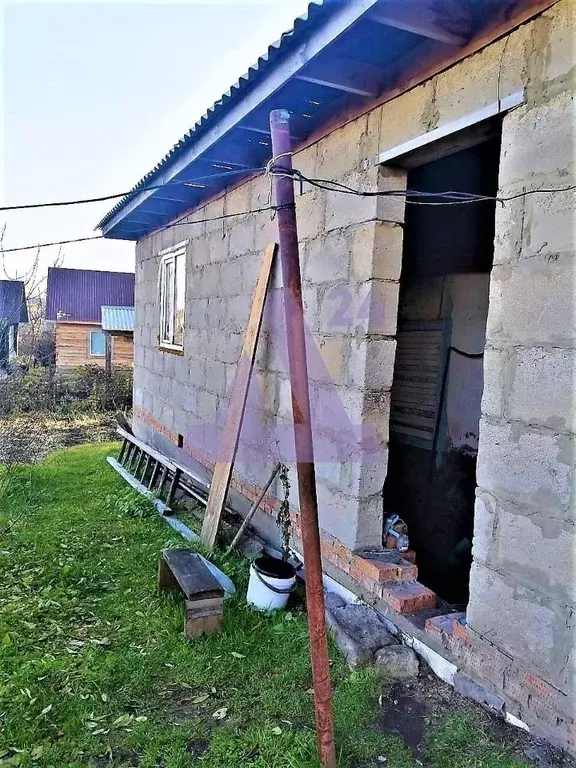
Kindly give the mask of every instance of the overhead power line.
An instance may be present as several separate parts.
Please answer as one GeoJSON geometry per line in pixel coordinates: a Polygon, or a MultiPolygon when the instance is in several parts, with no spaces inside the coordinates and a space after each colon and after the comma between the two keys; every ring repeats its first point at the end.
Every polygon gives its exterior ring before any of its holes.
{"type": "MultiPolygon", "coordinates": [[[[175,180],[162,184],[145,187],[141,189],[133,189],[127,192],[116,193],[99,197],[77,199],[62,201],[55,201],[7,206],[1,206],[0,211],[9,211],[55,207],[78,205],[109,201],[127,196],[133,194],[137,194],[160,189],[166,189],[172,186],[182,186],[190,188],[201,188],[206,186],[202,182],[233,175],[247,174],[256,172],[263,171],[263,167],[230,169],[220,173],[215,173],[193,179],[180,181],[175,180]]],[[[226,167],[226,162],[221,162],[218,167],[226,167]]]]}
{"type": "Polygon", "coordinates": [[[99,236],[93,236],[52,242],[11,248],[0,248],[0,254],[28,250],[34,250],[46,247],[76,243],[94,240],[98,240],[105,239],[101,235],[99,236]]]}
{"type": "MultiPolygon", "coordinates": [[[[356,189],[340,182],[326,179],[309,178],[296,169],[289,169],[279,165],[270,164],[267,168],[242,169],[242,173],[265,170],[269,175],[287,175],[300,184],[307,183],[314,187],[330,192],[362,197],[393,197],[404,198],[407,204],[436,206],[459,205],[486,202],[499,203],[503,205],[507,202],[531,195],[569,192],[576,189],[576,184],[560,188],[544,188],[528,190],[507,196],[490,196],[456,191],[428,192],[410,189],[398,190],[366,190],[356,189]]],[[[277,210],[278,206],[268,205],[263,207],[189,221],[186,220],[195,213],[187,213],[176,221],[158,228],[153,231],[162,231],[185,224],[192,225],[277,210]]],[[[0,252],[6,253],[105,239],[102,235],[10,248],[0,248],[0,252]]],[[[21,208],[47,207],[53,205],[72,205],[98,201],[123,196],[117,195],[74,201],[36,204],[16,207],[21,208]]],[[[15,210],[9,207],[0,210],[15,210]]],[[[148,187],[145,191],[154,189],[154,187],[148,187]]],[[[168,185],[160,185],[164,188],[168,185]]]]}

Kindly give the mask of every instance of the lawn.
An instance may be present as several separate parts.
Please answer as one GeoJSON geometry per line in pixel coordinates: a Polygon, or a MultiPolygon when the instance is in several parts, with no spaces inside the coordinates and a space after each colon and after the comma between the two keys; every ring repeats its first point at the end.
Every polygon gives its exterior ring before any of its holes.
{"type": "MultiPolygon", "coordinates": [[[[182,636],[183,606],[177,597],[158,597],[155,590],[157,559],[162,547],[183,545],[161,520],[127,495],[123,481],[104,463],[111,446],[81,446],[54,453],[44,463],[19,472],[0,513],[0,764],[62,768],[70,766],[168,768],[196,765],[214,768],[310,768],[317,767],[306,622],[302,607],[295,606],[289,613],[268,616],[255,613],[243,602],[248,564],[241,558],[217,559],[238,586],[238,596],[226,601],[223,633],[189,643],[182,636]]],[[[331,649],[335,719],[340,766],[406,768],[418,765],[416,757],[399,738],[384,734],[378,725],[382,715],[380,696],[388,695],[372,671],[350,672],[335,649],[331,649]]],[[[482,726],[482,721],[464,710],[446,713],[429,725],[425,763],[439,768],[520,768],[524,765],[482,726]]]]}

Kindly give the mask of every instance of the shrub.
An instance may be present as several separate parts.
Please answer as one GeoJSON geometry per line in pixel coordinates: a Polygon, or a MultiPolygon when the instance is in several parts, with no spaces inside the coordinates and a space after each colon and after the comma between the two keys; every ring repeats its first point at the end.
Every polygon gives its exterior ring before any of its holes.
{"type": "Polygon", "coordinates": [[[63,415],[85,412],[97,412],[130,408],[132,403],[132,368],[113,368],[109,379],[103,368],[88,365],[76,369],[69,373],[64,374],[42,366],[31,367],[27,370],[23,368],[14,370],[9,376],[0,381],[0,414],[5,416],[45,411],[63,415]]]}

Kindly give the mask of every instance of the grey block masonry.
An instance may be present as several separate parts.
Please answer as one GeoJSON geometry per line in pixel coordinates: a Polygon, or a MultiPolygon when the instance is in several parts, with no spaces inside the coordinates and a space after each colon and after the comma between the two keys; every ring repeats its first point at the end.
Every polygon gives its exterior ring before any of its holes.
{"type": "MultiPolygon", "coordinates": [[[[522,197],[496,209],[495,264],[491,277],[479,447],[473,569],[467,619],[469,626],[567,698],[575,695],[575,462],[576,324],[574,191],[522,197]]],[[[315,436],[321,529],[352,550],[379,546],[382,528],[381,488],[386,476],[390,393],[393,376],[404,206],[402,199],[355,199],[305,187],[297,199],[315,436]]],[[[136,253],[136,333],[135,402],[166,429],[184,436],[186,444],[215,450],[240,349],[263,247],[276,238],[276,224],[266,213],[198,224],[203,218],[259,207],[259,196],[267,194],[267,181],[261,177],[244,184],[190,215],[185,223],[139,241],[136,253]],[[158,350],[158,251],[188,238],[186,326],[183,358],[158,350]]],[[[576,25],[574,0],[564,0],[507,36],[406,93],[346,124],[295,155],[294,165],[310,176],[330,178],[366,189],[403,188],[405,172],[376,166],[378,153],[470,113],[502,97],[522,91],[526,102],[503,118],[500,195],[574,185],[576,47],[571,32],[576,25]]],[[[291,464],[291,406],[283,332],[279,265],[272,278],[236,471],[245,481],[262,486],[281,455],[291,464]]],[[[507,708],[542,734],[555,734],[554,720],[509,697],[507,708]]],[[[291,470],[291,503],[297,508],[297,483],[291,470]]],[[[155,441],[153,430],[136,419],[136,427],[155,441]]],[[[487,680],[498,691],[501,680],[487,680]]],[[[278,483],[271,492],[282,497],[278,483]]]]}

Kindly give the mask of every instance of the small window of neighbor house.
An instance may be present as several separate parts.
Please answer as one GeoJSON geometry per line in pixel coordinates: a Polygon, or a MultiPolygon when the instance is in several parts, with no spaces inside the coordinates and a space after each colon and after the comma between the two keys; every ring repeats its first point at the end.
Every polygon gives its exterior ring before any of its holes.
{"type": "Polygon", "coordinates": [[[105,357],[106,343],[104,331],[91,331],[89,334],[89,354],[93,357],[105,357]]]}
{"type": "Polygon", "coordinates": [[[166,251],[161,252],[159,283],[160,291],[160,346],[182,350],[184,341],[185,290],[186,250],[187,241],[166,251]]]}

